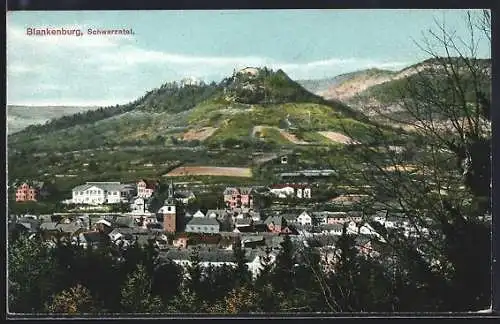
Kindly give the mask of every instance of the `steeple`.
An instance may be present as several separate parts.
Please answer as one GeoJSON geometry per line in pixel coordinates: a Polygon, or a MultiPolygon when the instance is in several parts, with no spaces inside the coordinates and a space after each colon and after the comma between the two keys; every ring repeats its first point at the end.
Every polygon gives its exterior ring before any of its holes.
{"type": "Polygon", "coordinates": [[[173,180],[171,180],[171,181],[168,188],[168,198],[174,198],[174,189],[173,180]]]}
{"type": "Polygon", "coordinates": [[[174,186],[173,181],[172,179],[171,181],[168,188],[167,197],[165,201],[166,206],[167,205],[171,205],[175,204],[174,190],[174,186]]]}

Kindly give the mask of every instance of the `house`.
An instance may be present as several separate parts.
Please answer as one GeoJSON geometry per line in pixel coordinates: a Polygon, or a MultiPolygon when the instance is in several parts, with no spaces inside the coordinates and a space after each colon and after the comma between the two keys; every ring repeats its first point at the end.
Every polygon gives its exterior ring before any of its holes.
{"type": "Polygon", "coordinates": [[[376,216],[375,215],[373,219],[387,228],[390,228],[405,227],[405,223],[407,223],[405,214],[403,213],[392,212],[390,213],[387,211],[379,211],[376,216]]]}
{"type": "Polygon", "coordinates": [[[302,178],[306,177],[307,178],[315,178],[330,177],[335,175],[338,173],[334,170],[328,169],[323,169],[321,170],[303,170],[291,172],[287,172],[281,173],[279,175],[281,179],[290,178],[298,178],[298,177],[302,178]]]}
{"type": "MultiPolygon", "coordinates": [[[[200,267],[205,268],[210,266],[219,267],[223,265],[234,267],[236,266],[236,261],[233,255],[232,251],[228,251],[216,249],[206,249],[198,251],[198,255],[200,262],[200,267]]],[[[168,251],[159,253],[159,260],[168,260],[185,268],[191,265],[191,261],[190,260],[192,252],[188,249],[173,249],[168,251]]]]}
{"type": "Polygon", "coordinates": [[[241,242],[242,248],[255,248],[259,246],[265,246],[265,240],[263,235],[242,235],[241,238],[241,242]]]}
{"type": "Polygon", "coordinates": [[[320,230],[321,228],[321,233],[335,235],[342,235],[343,230],[343,226],[344,225],[336,223],[338,224],[327,224],[321,225],[320,230]]]}
{"type": "Polygon", "coordinates": [[[103,204],[115,204],[129,201],[136,193],[136,185],[122,184],[119,182],[86,182],[86,184],[75,187],[72,191],[72,203],[77,204],[102,205],[103,204]]]}
{"type": "Polygon", "coordinates": [[[130,228],[136,227],[136,222],[135,222],[133,217],[129,216],[114,216],[111,221],[110,223],[112,227],[118,227],[123,228],[121,227],[130,228]]]}
{"type": "Polygon", "coordinates": [[[114,229],[107,235],[109,236],[111,241],[116,244],[119,245],[124,244],[122,245],[129,246],[133,241],[135,232],[130,230],[127,228],[122,228],[118,229],[114,229]]]}
{"type": "Polygon", "coordinates": [[[224,190],[223,194],[224,198],[224,202],[228,208],[232,210],[236,208],[249,208],[249,209],[253,208],[253,189],[248,187],[237,188],[233,187],[229,187],[224,190]]]}
{"type": "MultiPolygon", "coordinates": [[[[268,225],[263,222],[254,222],[252,228],[253,226],[253,232],[258,233],[262,233],[271,232],[271,231],[268,226],[268,225]]],[[[242,227],[242,229],[245,229],[245,227],[242,227]]]]}
{"type": "MultiPolygon", "coordinates": [[[[236,260],[234,256],[233,251],[209,248],[207,249],[201,249],[198,251],[199,263],[202,268],[206,268],[210,266],[219,267],[225,265],[225,266],[236,267],[236,260]]],[[[245,254],[246,264],[249,270],[255,279],[263,268],[262,263],[266,262],[271,264],[275,262],[276,254],[272,252],[267,255],[264,251],[245,249],[245,254]]],[[[185,269],[191,265],[190,259],[192,252],[188,249],[174,249],[167,251],[161,251],[159,254],[159,261],[170,261],[181,266],[185,269]]]]}
{"type": "Polygon", "coordinates": [[[200,233],[219,233],[220,229],[220,225],[218,221],[217,220],[213,218],[208,218],[194,217],[187,223],[185,231],[187,232],[200,233]]]}
{"type": "Polygon", "coordinates": [[[380,237],[380,235],[374,230],[372,226],[371,227],[368,223],[360,224],[353,222],[355,221],[350,221],[347,225],[346,229],[348,234],[371,236],[380,237]]]}
{"type": "Polygon", "coordinates": [[[196,199],[196,198],[195,194],[191,191],[187,190],[179,190],[181,191],[176,191],[174,196],[177,201],[185,205],[187,204],[191,201],[196,199]]]}
{"type": "Polygon", "coordinates": [[[141,198],[146,199],[150,198],[158,187],[159,184],[158,181],[147,180],[145,179],[141,179],[136,183],[137,196],[141,198]]]}
{"type": "Polygon", "coordinates": [[[237,228],[241,227],[252,226],[253,222],[253,220],[249,218],[244,218],[246,219],[237,219],[235,222],[235,227],[237,228]]]}
{"type": "Polygon", "coordinates": [[[173,246],[177,248],[181,248],[186,249],[188,245],[188,240],[187,236],[179,236],[173,240],[173,246]]]}
{"type": "Polygon", "coordinates": [[[148,206],[147,201],[146,203],[146,198],[140,196],[133,199],[132,198],[132,202],[130,206],[131,210],[132,213],[136,213],[138,214],[147,212],[148,206]]]}
{"type": "Polygon", "coordinates": [[[269,216],[264,222],[264,223],[268,228],[269,231],[273,233],[286,234],[298,234],[298,231],[287,223],[286,219],[282,216],[269,216]]]}
{"type": "Polygon", "coordinates": [[[301,199],[311,199],[311,186],[306,184],[275,184],[270,187],[270,192],[279,198],[286,198],[295,197],[301,199]]]}
{"type": "Polygon", "coordinates": [[[96,222],[95,227],[96,230],[100,232],[104,232],[108,233],[112,231],[113,229],[112,223],[104,219],[100,219],[100,220],[96,222]]]}
{"type": "Polygon", "coordinates": [[[358,253],[362,254],[366,256],[375,257],[379,256],[380,254],[374,247],[374,245],[371,238],[369,237],[364,236],[360,235],[355,238],[355,245],[358,252],[358,253]]]}
{"type": "Polygon", "coordinates": [[[254,222],[257,222],[261,220],[261,216],[260,212],[252,211],[251,212],[250,210],[249,215],[254,222]]]}
{"type": "Polygon", "coordinates": [[[327,224],[342,224],[348,221],[349,220],[347,212],[329,212],[327,216],[327,224]]]}
{"type": "Polygon", "coordinates": [[[53,232],[55,231],[59,231],[59,229],[57,227],[58,223],[56,222],[43,222],[42,224],[41,222],[39,229],[43,231],[53,232]]]}
{"type": "Polygon", "coordinates": [[[140,217],[135,217],[133,218],[136,224],[137,225],[142,228],[148,228],[150,229],[158,227],[154,225],[160,224],[159,223],[158,221],[156,217],[157,216],[152,215],[146,216],[148,215],[144,215],[140,217]]]}
{"type": "Polygon", "coordinates": [[[97,248],[97,247],[105,245],[109,240],[109,239],[108,235],[98,231],[91,231],[89,232],[85,232],[78,235],[72,238],[72,240],[73,244],[78,245],[84,248],[97,248]]]}
{"type": "Polygon", "coordinates": [[[312,217],[305,211],[303,211],[297,218],[297,223],[304,226],[307,225],[312,225],[312,217]]]}
{"type": "Polygon", "coordinates": [[[282,227],[286,226],[286,220],[281,216],[269,216],[264,222],[267,226],[269,228],[270,232],[277,233],[281,233],[282,229],[282,227]]]}
{"type": "Polygon", "coordinates": [[[46,196],[47,194],[46,185],[45,187],[44,182],[32,181],[27,181],[18,186],[16,190],[16,202],[37,201],[46,196]]]}
{"type": "Polygon", "coordinates": [[[327,224],[328,218],[328,216],[330,212],[326,211],[321,211],[323,212],[313,212],[311,213],[312,221],[314,225],[322,225],[327,224]]]}
{"type": "Polygon", "coordinates": [[[220,219],[225,218],[223,217],[227,216],[227,212],[224,210],[216,209],[218,210],[212,210],[208,209],[207,212],[206,217],[220,219]]]}
{"type": "Polygon", "coordinates": [[[18,219],[17,219],[15,227],[21,231],[23,231],[31,233],[36,233],[40,229],[41,223],[40,221],[34,218],[30,217],[22,217],[18,219]]]}
{"type": "Polygon", "coordinates": [[[81,222],[77,221],[67,224],[58,224],[56,225],[56,229],[68,236],[73,236],[77,234],[81,231],[85,230],[85,228],[81,222]]]}
{"type": "Polygon", "coordinates": [[[272,194],[278,198],[283,199],[289,198],[294,196],[295,194],[295,190],[293,187],[286,185],[275,185],[271,186],[270,191],[272,194]]]}
{"type": "Polygon", "coordinates": [[[347,214],[347,219],[348,221],[352,221],[356,223],[362,222],[363,220],[363,213],[359,211],[348,211],[347,214]]]}
{"type": "MultiPolygon", "coordinates": [[[[258,232],[254,226],[235,226],[232,232],[233,233],[258,233],[258,232]]],[[[267,226],[266,229],[267,231],[267,226]]],[[[262,232],[264,231],[259,231],[262,232]]]]}
{"type": "Polygon", "coordinates": [[[155,241],[154,243],[155,247],[156,247],[161,250],[165,250],[169,248],[169,244],[168,239],[165,235],[162,235],[155,237],[155,241]]]}
{"type": "Polygon", "coordinates": [[[196,218],[205,218],[205,215],[199,210],[191,217],[196,218]]]}

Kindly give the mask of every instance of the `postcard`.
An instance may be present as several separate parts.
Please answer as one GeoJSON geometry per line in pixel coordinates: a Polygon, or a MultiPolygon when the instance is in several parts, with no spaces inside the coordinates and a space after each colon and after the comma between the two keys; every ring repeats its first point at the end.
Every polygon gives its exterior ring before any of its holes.
{"type": "Polygon", "coordinates": [[[371,314],[489,312],[491,303],[491,78],[491,22],[489,10],[395,10],[257,10],[7,11],[7,102],[8,314],[49,317],[146,314],[159,317],[192,314],[226,315],[371,314]]]}

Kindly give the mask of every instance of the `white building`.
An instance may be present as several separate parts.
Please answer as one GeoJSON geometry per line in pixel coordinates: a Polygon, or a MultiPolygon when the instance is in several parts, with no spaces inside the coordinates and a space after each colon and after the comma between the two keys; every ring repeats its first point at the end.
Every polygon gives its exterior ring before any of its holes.
{"type": "Polygon", "coordinates": [[[289,186],[285,186],[287,187],[278,188],[274,188],[270,189],[270,192],[279,198],[283,198],[282,199],[289,197],[292,197],[294,194],[295,189],[289,186]]]}
{"type": "Polygon", "coordinates": [[[131,208],[131,212],[135,214],[142,214],[146,213],[148,209],[148,205],[145,199],[141,197],[134,198],[130,206],[131,208]]]}
{"type": "Polygon", "coordinates": [[[136,193],[135,185],[122,184],[119,182],[87,182],[86,184],[75,187],[72,191],[72,203],[77,204],[99,205],[106,204],[114,204],[122,202],[128,202],[131,197],[136,193]]]}
{"type": "Polygon", "coordinates": [[[302,184],[277,184],[270,187],[270,192],[277,197],[282,199],[291,197],[295,197],[301,199],[311,199],[311,190],[310,186],[302,184]]]}
{"type": "Polygon", "coordinates": [[[309,188],[297,188],[296,194],[297,198],[305,198],[310,199],[311,197],[311,189],[309,188]]]}
{"type": "MultiPolygon", "coordinates": [[[[200,263],[201,268],[207,268],[211,266],[216,267],[224,266],[236,267],[237,265],[231,252],[227,250],[221,250],[217,252],[207,253],[200,253],[200,263]]],[[[253,277],[255,278],[259,275],[263,268],[262,262],[264,255],[263,251],[247,255],[247,260],[246,264],[253,277]]],[[[184,270],[191,265],[188,250],[174,251],[176,250],[165,253],[172,262],[184,268],[184,270]]],[[[270,253],[268,262],[271,264],[275,263],[276,257],[275,253],[270,253]]]]}
{"type": "Polygon", "coordinates": [[[312,217],[305,211],[303,211],[297,218],[297,223],[298,223],[302,225],[312,225],[312,217]]]}

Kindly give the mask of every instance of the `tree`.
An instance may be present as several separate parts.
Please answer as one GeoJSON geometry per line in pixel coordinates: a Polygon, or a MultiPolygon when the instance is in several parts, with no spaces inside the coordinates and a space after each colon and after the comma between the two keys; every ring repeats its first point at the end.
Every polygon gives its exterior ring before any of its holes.
{"type": "MultiPolygon", "coordinates": [[[[370,172],[361,172],[366,183],[370,183],[376,191],[367,193],[376,197],[381,208],[402,213],[417,236],[412,238],[403,231],[384,234],[385,248],[393,252],[393,256],[403,268],[399,271],[404,289],[398,292],[403,300],[410,291],[424,294],[413,302],[412,310],[456,311],[483,308],[489,304],[490,278],[490,224],[484,221],[484,216],[490,214],[490,152],[491,130],[489,118],[491,87],[491,60],[478,59],[478,42],[484,41],[489,42],[490,26],[488,12],[484,12],[482,17],[475,18],[474,13],[468,12],[465,18],[469,39],[460,38],[442,22],[436,21],[436,28],[428,31],[417,46],[431,58],[414,67],[410,76],[395,83],[389,83],[380,88],[386,94],[387,104],[398,104],[405,114],[389,115],[384,112],[385,104],[377,112],[392,123],[404,125],[406,129],[405,138],[420,141],[419,149],[409,156],[401,155],[389,150],[392,143],[387,136],[387,128],[379,127],[373,132],[374,140],[379,146],[369,145],[362,146],[357,150],[360,161],[370,166],[370,172]],[[383,148],[383,159],[374,160],[373,156],[379,156],[383,148]]],[[[367,171],[362,168],[355,171],[367,171]]]]}
{"type": "Polygon", "coordinates": [[[53,299],[51,304],[47,307],[47,311],[51,313],[67,313],[71,314],[82,313],[89,313],[94,311],[93,300],[90,291],[85,287],[79,284],[76,286],[58,293],[53,299]]]}
{"type": "Polygon", "coordinates": [[[233,254],[236,261],[236,268],[233,270],[235,271],[236,287],[241,287],[251,282],[251,274],[248,268],[244,250],[242,247],[241,239],[237,238],[233,245],[233,254]]]}
{"type": "Polygon", "coordinates": [[[208,309],[213,313],[233,314],[252,313],[260,311],[259,304],[259,299],[257,293],[251,289],[246,287],[239,287],[241,288],[236,288],[230,291],[228,295],[224,298],[222,302],[218,303],[208,309]]]}
{"type": "Polygon", "coordinates": [[[152,280],[152,293],[159,296],[162,300],[163,304],[166,305],[180,292],[180,287],[182,280],[182,275],[183,269],[179,266],[172,262],[157,265],[153,273],[152,280]]]}
{"type": "Polygon", "coordinates": [[[31,239],[26,235],[21,235],[19,238],[8,246],[8,311],[18,313],[30,313],[43,311],[44,304],[55,291],[55,284],[57,264],[46,245],[42,242],[38,236],[31,239]]]}
{"type": "Polygon", "coordinates": [[[186,287],[187,287],[189,291],[196,293],[200,291],[200,288],[203,274],[203,270],[199,254],[200,250],[197,246],[192,252],[190,256],[190,263],[187,269],[186,287]]]}
{"type": "Polygon", "coordinates": [[[273,285],[276,289],[285,293],[292,291],[294,287],[294,281],[295,283],[294,275],[295,257],[294,248],[289,235],[285,235],[282,243],[280,251],[276,257],[275,266],[273,270],[272,279],[273,285]]]}
{"type": "Polygon", "coordinates": [[[121,291],[121,304],[124,312],[131,313],[157,313],[163,310],[162,302],[160,298],[151,294],[151,280],[147,273],[146,268],[142,265],[138,265],[135,271],[127,277],[127,279],[121,291]]]}
{"type": "Polygon", "coordinates": [[[167,307],[167,311],[170,313],[203,313],[208,309],[208,305],[194,292],[187,287],[183,286],[167,307]]]}
{"type": "Polygon", "coordinates": [[[100,171],[98,164],[94,161],[91,161],[88,166],[88,169],[90,172],[97,173],[100,171]]]}

